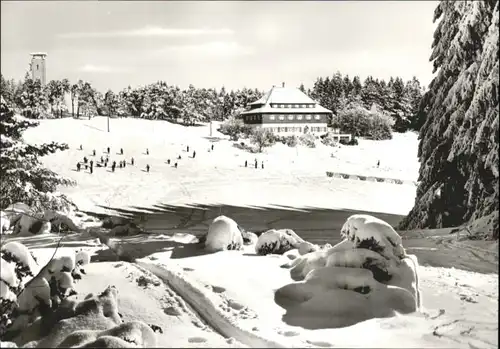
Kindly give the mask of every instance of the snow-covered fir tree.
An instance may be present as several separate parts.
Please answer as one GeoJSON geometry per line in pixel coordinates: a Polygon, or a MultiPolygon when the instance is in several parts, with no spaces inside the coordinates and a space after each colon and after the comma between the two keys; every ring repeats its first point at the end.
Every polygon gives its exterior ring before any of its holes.
{"type": "Polygon", "coordinates": [[[57,185],[70,185],[74,183],[70,180],[62,177],[41,165],[39,157],[61,150],[68,149],[67,145],[54,142],[40,145],[33,145],[25,143],[22,138],[22,134],[27,128],[35,127],[37,123],[15,115],[13,111],[7,104],[2,95],[0,109],[0,144],[1,148],[0,157],[0,199],[0,208],[4,209],[12,203],[21,202],[41,208],[48,202],[47,193],[55,190],[57,185]]]}
{"type": "Polygon", "coordinates": [[[435,20],[441,19],[435,31],[431,59],[437,74],[431,83],[420,108],[425,114],[425,122],[420,131],[419,155],[421,166],[415,206],[401,224],[401,228],[444,227],[456,226],[468,221],[491,214],[498,235],[499,163],[498,159],[499,131],[498,123],[499,113],[498,95],[499,75],[498,41],[499,37],[499,17],[498,0],[482,1],[441,1],[435,11],[435,20]]]}

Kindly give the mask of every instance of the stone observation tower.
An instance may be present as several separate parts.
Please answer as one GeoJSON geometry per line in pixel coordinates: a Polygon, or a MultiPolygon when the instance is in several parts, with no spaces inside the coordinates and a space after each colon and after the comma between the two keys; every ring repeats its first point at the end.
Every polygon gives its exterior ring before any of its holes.
{"type": "Polygon", "coordinates": [[[40,53],[31,53],[31,59],[30,66],[31,78],[34,80],[39,79],[42,85],[42,86],[46,84],[46,59],[45,59],[47,55],[46,53],[42,53],[38,52],[40,53]]]}

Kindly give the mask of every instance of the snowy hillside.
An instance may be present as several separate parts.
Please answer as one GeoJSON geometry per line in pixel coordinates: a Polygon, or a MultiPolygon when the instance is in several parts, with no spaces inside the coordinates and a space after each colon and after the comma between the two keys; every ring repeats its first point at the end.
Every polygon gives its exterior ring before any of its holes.
{"type": "Polygon", "coordinates": [[[165,204],[196,203],[205,204],[285,205],[298,207],[311,206],[325,208],[342,208],[401,214],[406,214],[412,207],[415,195],[415,187],[411,185],[398,185],[328,178],[326,171],[392,178],[415,181],[419,164],[416,158],[417,135],[413,133],[395,134],[393,140],[379,141],[360,140],[360,146],[335,148],[323,146],[319,141],[316,149],[301,147],[292,148],[279,143],[260,154],[252,154],[234,147],[233,143],[216,131],[217,126],[213,124],[213,134],[210,138],[210,126],[186,127],[166,122],[131,119],[111,119],[111,133],[106,133],[106,118],[98,117],[91,120],[62,119],[58,120],[42,120],[37,128],[28,130],[25,135],[27,142],[40,143],[47,139],[69,143],[70,150],[42,158],[45,165],[56,172],[76,180],[79,186],[73,188],[62,188],[63,192],[68,193],[82,210],[100,210],[99,205],[112,207],[149,206],[157,202],[165,204]],[[85,156],[96,161],[105,155],[107,146],[111,147],[110,161],[127,160],[127,167],[112,173],[109,168],[96,168],[92,175],[86,171],[76,172],[76,164],[85,156]],[[143,171],[148,163],[151,167],[150,174],[143,171]],[[258,169],[253,168],[255,158],[258,160],[258,169]],[[129,164],[133,156],[135,161],[134,167],[129,164]],[[117,155],[121,147],[125,155],[117,155]],[[196,158],[192,158],[192,151],[196,151],[196,158]],[[250,167],[243,167],[246,159],[250,167]],[[214,151],[208,151],[213,143],[214,151]],[[151,154],[145,156],[146,148],[151,154]],[[179,168],[173,168],[176,161],[179,168]],[[96,156],[91,156],[95,148],[96,156]],[[264,169],[260,168],[263,161],[264,169]]]}

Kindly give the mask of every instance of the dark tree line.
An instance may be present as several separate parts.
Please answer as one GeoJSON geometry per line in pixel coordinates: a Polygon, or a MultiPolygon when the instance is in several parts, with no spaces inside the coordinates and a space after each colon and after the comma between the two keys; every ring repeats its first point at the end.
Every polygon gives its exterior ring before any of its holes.
{"type": "Polygon", "coordinates": [[[393,121],[393,130],[399,132],[403,132],[409,129],[418,130],[421,125],[422,121],[418,112],[418,108],[423,94],[423,90],[418,79],[414,77],[413,79],[405,82],[400,77],[390,78],[388,82],[382,79],[375,79],[371,76],[367,77],[363,83],[357,75],[351,79],[348,75],[344,76],[338,72],[331,77],[321,77],[316,80],[312,88],[307,90],[301,84],[300,89],[326,108],[332,110],[337,115],[348,110],[354,109],[358,107],[362,107],[367,110],[378,109],[381,113],[391,117],[393,121]]]}
{"type": "MultiPolygon", "coordinates": [[[[90,117],[97,115],[115,115],[157,120],[161,119],[182,120],[185,124],[214,120],[222,121],[241,112],[247,105],[264,95],[262,91],[246,88],[228,91],[223,87],[218,90],[214,89],[196,88],[191,85],[185,90],[162,81],[135,88],[128,87],[116,93],[110,90],[103,94],[95,89],[90,83],[80,80],[73,85],[66,79],[60,81],[52,80],[45,86],[41,86],[40,81],[34,81],[26,75],[24,81],[5,80],[2,75],[2,88],[4,99],[19,110],[24,115],[31,118],[62,117],[64,113],[77,117],[83,116],[90,117]]],[[[299,88],[325,107],[337,114],[355,108],[362,107],[369,111],[375,107],[382,113],[393,118],[393,130],[400,131],[419,128],[423,122],[418,113],[418,107],[423,93],[419,81],[415,78],[405,83],[400,77],[392,78],[387,82],[369,77],[362,83],[358,77],[351,78],[338,73],[331,77],[318,78],[311,89],[306,90],[302,84],[299,88]]]]}

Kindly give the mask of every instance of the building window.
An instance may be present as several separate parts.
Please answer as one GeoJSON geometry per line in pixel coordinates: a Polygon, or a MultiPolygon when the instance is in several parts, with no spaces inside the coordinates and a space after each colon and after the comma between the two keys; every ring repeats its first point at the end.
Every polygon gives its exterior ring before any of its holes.
{"type": "Polygon", "coordinates": [[[297,115],[297,120],[302,120],[303,119],[303,115],[299,115],[301,114],[297,115]]]}
{"type": "Polygon", "coordinates": [[[288,115],[287,119],[288,117],[288,120],[293,120],[293,115],[288,115]]]}
{"type": "Polygon", "coordinates": [[[281,103],[280,108],[285,108],[285,106],[286,105],[282,104],[281,103]]]}
{"type": "Polygon", "coordinates": [[[315,119],[318,120],[320,120],[320,115],[318,114],[319,115],[315,115],[315,119]]]}
{"type": "Polygon", "coordinates": [[[306,108],[308,106],[306,104],[302,104],[301,106],[302,108],[306,108]]]}
{"type": "Polygon", "coordinates": [[[273,115],[272,114],[269,118],[271,119],[269,120],[275,120],[275,116],[273,115]]]}
{"type": "Polygon", "coordinates": [[[312,118],[312,116],[310,115],[306,115],[306,119],[309,120],[313,119],[312,118]]]}
{"type": "Polygon", "coordinates": [[[36,67],[37,70],[39,70],[39,64],[37,64],[36,67]]]}
{"type": "Polygon", "coordinates": [[[292,108],[297,108],[297,105],[296,104],[292,104],[292,108]]]}
{"type": "Polygon", "coordinates": [[[279,115],[279,120],[284,120],[285,118],[285,116],[283,115],[279,115]]]}

